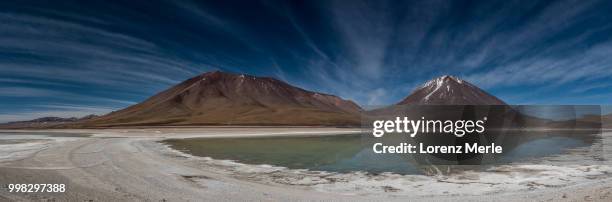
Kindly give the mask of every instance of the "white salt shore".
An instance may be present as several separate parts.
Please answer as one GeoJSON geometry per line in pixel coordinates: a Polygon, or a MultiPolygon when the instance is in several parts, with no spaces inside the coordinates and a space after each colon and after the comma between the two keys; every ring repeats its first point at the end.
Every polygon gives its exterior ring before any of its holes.
{"type": "MultiPolygon", "coordinates": [[[[10,183],[67,183],[68,191],[62,194],[22,194],[10,193],[5,189],[0,189],[0,200],[29,200],[50,199],[74,201],[79,200],[127,200],[212,201],[256,201],[267,200],[280,201],[303,200],[346,201],[398,200],[451,201],[461,200],[474,201],[543,201],[547,200],[562,201],[612,201],[612,165],[607,158],[611,152],[612,133],[605,133],[601,152],[574,151],[570,154],[548,157],[538,164],[508,165],[492,167],[484,171],[465,171],[450,175],[425,176],[421,175],[401,175],[389,173],[374,175],[362,172],[340,173],[291,169],[268,165],[248,165],[231,161],[192,156],[169,148],[157,141],[169,138],[256,136],[273,135],[329,135],[341,133],[354,133],[360,131],[355,129],[315,128],[158,128],[150,129],[62,130],[55,130],[51,132],[90,133],[93,137],[57,137],[21,136],[19,141],[0,145],[0,181],[10,183]],[[578,162],[565,165],[558,165],[559,161],[578,162]]],[[[16,138],[3,136],[0,140],[16,138]]]]}

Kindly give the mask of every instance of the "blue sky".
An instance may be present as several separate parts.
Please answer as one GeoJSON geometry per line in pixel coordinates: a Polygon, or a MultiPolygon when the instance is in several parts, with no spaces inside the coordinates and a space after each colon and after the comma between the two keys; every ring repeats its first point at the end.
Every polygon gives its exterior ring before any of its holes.
{"type": "Polygon", "coordinates": [[[218,70],[275,77],[306,89],[334,94],[357,102],[362,105],[376,105],[396,103],[411,92],[415,87],[434,77],[447,74],[456,75],[477,85],[510,104],[612,104],[612,2],[606,1],[313,1],[132,1],[2,1],[0,5],[0,122],[28,119],[43,116],[80,116],[92,113],[102,114],[137,103],[158,92],[186,79],[207,71],[218,70]]]}

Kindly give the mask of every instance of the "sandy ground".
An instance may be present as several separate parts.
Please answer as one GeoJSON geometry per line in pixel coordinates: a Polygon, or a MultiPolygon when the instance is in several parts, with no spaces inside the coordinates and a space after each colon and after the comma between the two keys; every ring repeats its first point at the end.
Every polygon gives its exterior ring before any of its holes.
{"type": "Polygon", "coordinates": [[[186,155],[169,149],[156,142],[166,138],[283,135],[325,135],[358,132],[354,129],[312,128],[160,128],[154,129],[60,130],[53,132],[91,133],[93,137],[61,137],[35,138],[31,141],[0,144],[0,201],[56,200],[61,201],[272,201],[402,201],[410,200],[427,201],[612,201],[612,181],[609,175],[612,171],[609,165],[588,165],[569,168],[531,167],[527,165],[500,169],[494,176],[471,173],[458,177],[422,177],[352,175],[348,176],[332,175],[328,173],[309,173],[267,166],[251,166],[186,155]],[[62,183],[67,185],[66,193],[9,193],[5,186],[10,183],[62,183]],[[554,176],[542,178],[527,175],[554,176]],[[529,170],[515,173],[513,169],[529,170]],[[499,191],[506,188],[510,191],[499,191]]]}

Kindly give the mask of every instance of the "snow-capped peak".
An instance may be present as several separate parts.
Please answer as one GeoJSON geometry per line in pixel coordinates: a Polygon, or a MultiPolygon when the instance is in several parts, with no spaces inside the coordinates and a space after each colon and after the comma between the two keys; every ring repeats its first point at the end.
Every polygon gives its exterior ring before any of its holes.
{"type": "Polygon", "coordinates": [[[424,97],[425,100],[429,100],[431,96],[435,93],[440,89],[444,87],[446,88],[446,93],[451,93],[451,86],[453,82],[455,82],[461,85],[463,84],[463,80],[462,80],[457,77],[449,75],[445,75],[438,77],[427,82],[422,86],[414,90],[428,89],[429,93],[424,97]]]}
{"type": "Polygon", "coordinates": [[[449,75],[445,75],[438,77],[429,81],[424,84],[419,88],[416,90],[434,86],[435,84],[435,88],[436,90],[443,86],[446,82],[451,81],[451,80],[456,82],[460,84],[463,84],[463,80],[462,80],[457,77],[449,75]]]}
{"type": "Polygon", "coordinates": [[[399,104],[460,104],[474,104],[497,105],[505,105],[505,103],[497,98],[485,92],[476,86],[454,76],[448,75],[444,75],[428,81],[421,86],[417,88],[399,104]]]}

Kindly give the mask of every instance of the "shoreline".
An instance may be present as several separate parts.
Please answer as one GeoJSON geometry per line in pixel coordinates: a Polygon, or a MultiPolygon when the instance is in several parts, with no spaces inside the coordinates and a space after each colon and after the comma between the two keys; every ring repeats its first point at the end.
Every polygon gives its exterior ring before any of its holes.
{"type": "Polygon", "coordinates": [[[0,133],[46,133],[44,132],[65,133],[88,134],[94,137],[139,137],[172,138],[214,138],[237,137],[266,137],[289,136],[311,136],[334,135],[357,134],[364,132],[359,128],[346,128],[324,127],[309,127],[305,128],[281,127],[260,127],[256,128],[240,127],[209,127],[187,128],[165,128],[133,128],[93,129],[59,129],[37,130],[5,129],[0,129],[0,133]]]}
{"type": "MultiPolygon", "coordinates": [[[[595,200],[609,200],[612,184],[608,177],[597,179],[605,176],[596,174],[586,177],[596,177],[596,179],[562,186],[558,185],[533,184],[534,190],[520,190],[513,192],[489,192],[482,190],[475,195],[464,194],[466,189],[485,188],[487,182],[496,179],[481,174],[469,173],[461,177],[473,177],[468,182],[452,178],[438,178],[427,176],[404,176],[389,174],[378,176],[351,173],[345,174],[288,169],[269,165],[249,165],[223,160],[190,156],[158,142],[165,139],[184,138],[287,136],[316,133],[327,134],[342,132],[357,132],[353,130],[321,128],[295,132],[295,128],[256,129],[246,128],[235,129],[216,128],[203,131],[196,129],[161,129],[70,130],[51,130],[45,132],[72,132],[76,133],[91,132],[93,136],[53,142],[48,147],[17,161],[9,162],[0,159],[0,173],[13,173],[15,180],[27,181],[19,176],[19,172],[42,179],[64,179],[74,190],[64,195],[50,194],[57,199],[87,199],[87,195],[94,191],[101,193],[92,195],[95,199],[144,200],[158,200],[165,199],[182,201],[191,199],[200,201],[204,195],[210,196],[209,200],[289,200],[293,199],[357,201],[366,200],[427,200],[432,199],[446,201],[462,200],[479,201],[486,201],[496,196],[509,196],[502,199],[510,201],[555,199],[553,200],[585,200],[585,195],[595,200]],[[452,185],[463,194],[436,192],[433,188],[438,185],[438,190],[450,189],[452,185]],[[359,192],[350,190],[360,186],[375,188],[359,192]],[[568,190],[563,194],[555,193],[557,189],[568,190]],[[219,133],[234,133],[222,135],[213,135],[219,133]],[[246,190],[237,194],[235,190],[246,190]],[[582,190],[579,194],[574,190],[582,190]],[[285,133],[289,130],[295,133],[285,133]],[[420,188],[413,188],[420,184],[420,188]],[[160,176],[154,178],[148,176],[160,176]]],[[[20,199],[13,194],[0,193],[0,198],[20,199]]],[[[512,170],[501,170],[502,173],[512,173],[512,170]]],[[[585,167],[594,170],[599,169],[594,167],[585,167]]],[[[0,175],[0,180],[8,177],[0,175]]],[[[583,178],[579,175],[575,180],[583,178]]]]}

